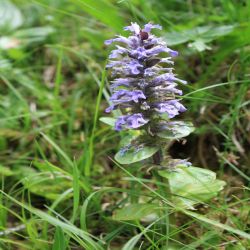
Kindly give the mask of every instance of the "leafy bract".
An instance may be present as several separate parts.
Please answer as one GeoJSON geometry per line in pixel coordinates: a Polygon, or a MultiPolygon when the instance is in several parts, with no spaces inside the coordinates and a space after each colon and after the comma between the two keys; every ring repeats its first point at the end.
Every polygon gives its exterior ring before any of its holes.
{"type": "Polygon", "coordinates": [[[115,158],[116,161],[121,164],[129,164],[144,160],[150,157],[158,151],[159,149],[158,147],[149,145],[146,143],[139,142],[144,140],[141,140],[140,136],[143,136],[141,131],[137,130],[130,130],[127,136],[123,137],[120,143],[121,149],[116,153],[115,158]]]}
{"type": "Polygon", "coordinates": [[[156,212],[157,208],[160,208],[155,204],[150,204],[140,203],[138,204],[131,204],[122,208],[118,210],[114,213],[113,218],[115,220],[139,220],[147,216],[156,212]]]}
{"type": "Polygon", "coordinates": [[[161,137],[161,138],[173,140],[174,139],[179,139],[187,136],[195,130],[195,128],[191,122],[178,121],[174,121],[174,122],[169,123],[169,127],[163,131],[157,133],[157,136],[161,137]]]}
{"type": "MultiPolygon", "coordinates": [[[[137,130],[133,130],[129,131],[127,136],[123,137],[120,143],[121,149],[119,150],[115,156],[115,159],[118,163],[123,164],[129,164],[137,162],[146,159],[150,157],[158,151],[158,147],[150,146],[143,143],[138,143],[140,134],[141,136],[141,131],[137,130]],[[133,141],[138,141],[135,143],[130,143],[133,141]]],[[[99,120],[111,126],[115,126],[114,125],[116,118],[102,117],[99,120]]]]}
{"type": "Polygon", "coordinates": [[[111,117],[101,117],[99,120],[104,123],[113,127],[114,127],[116,119],[111,117]]]}
{"type": "Polygon", "coordinates": [[[173,200],[177,205],[192,209],[195,204],[208,200],[216,196],[218,192],[222,190],[225,185],[225,181],[217,180],[216,175],[213,171],[206,169],[190,166],[192,167],[177,166],[175,171],[166,171],[168,170],[159,171],[159,174],[163,177],[168,179],[171,191],[174,196],[173,200]]]}
{"type": "Polygon", "coordinates": [[[115,159],[118,163],[123,164],[129,164],[133,163],[146,159],[150,157],[158,151],[159,149],[158,147],[148,146],[142,144],[138,146],[133,146],[132,144],[129,148],[124,150],[123,148],[120,150],[118,152],[115,156],[115,159]]]}

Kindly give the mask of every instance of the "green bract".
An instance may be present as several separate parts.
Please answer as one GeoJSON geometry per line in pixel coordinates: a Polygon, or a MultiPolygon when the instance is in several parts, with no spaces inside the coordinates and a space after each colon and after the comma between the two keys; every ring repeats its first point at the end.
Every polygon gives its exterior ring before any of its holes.
{"type": "Polygon", "coordinates": [[[179,139],[187,136],[195,130],[195,128],[191,122],[177,121],[175,121],[173,126],[170,126],[170,129],[167,129],[158,133],[157,132],[157,137],[158,136],[165,139],[170,139],[174,140],[175,139],[179,139]]]}
{"type": "Polygon", "coordinates": [[[116,120],[117,119],[110,117],[101,117],[99,120],[106,124],[112,126],[113,128],[116,120]]]}
{"type": "Polygon", "coordinates": [[[131,146],[128,150],[124,152],[124,151],[122,148],[115,156],[115,160],[121,164],[129,164],[144,160],[150,157],[156,153],[159,149],[160,148],[156,147],[144,146],[143,144],[138,147],[139,146],[131,146]]]}

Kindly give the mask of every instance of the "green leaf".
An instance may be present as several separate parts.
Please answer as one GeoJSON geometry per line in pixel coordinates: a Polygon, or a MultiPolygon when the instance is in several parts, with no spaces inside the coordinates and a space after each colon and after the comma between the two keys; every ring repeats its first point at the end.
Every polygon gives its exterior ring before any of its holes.
{"type": "Polygon", "coordinates": [[[216,180],[216,174],[212,171],[205,169],[195,167],[191,167],[177,166],[176,171],[172,171],[172,172],[164,170],[165,171],[159,171],[159,174],[163,177],[169,179],[169,183],[171,191],[176,196],[172,198],[176,204],[192,209],[195,204],[202,202],[217,196],[218,192],[222,190],[225,185],[225,182],[220,180],[216,180]]]}
{"type": "Polygon", "coordinates": [[[113,218],[115,220],[125,221],[132,220],[139,220],[151,214],[154,214],[156,211],[158,207],[156,204],[132,204],[118,210],[114,213],[113,218]]]}
{"type": "Polygon", "coordinates": [[[195,130],[195,128],[191,122],[177,121],[170,123],[169,128],[156,134],[158,136],[165,139],[171,139],[171,140],[175,139],[179,139],[187,136],[195,130]]]}
{"type": "Polygon", "coordinates": [[[114,127],[116,119],[111,117],[101,117],[99,120],[104,123],[113,127],[114,127]]]}
{"type": "Polygon", "coordinates": [[[67,245],[63,230],[58,226],[57,225],[54,237],[54,242],[52,248],[52,250],[65,250],[67,247],[67,245]]]}
{"type": "Polygon", "coordinates": [[[115,155],[115,159],[118,163],[123,164],[129,164],[144,160],[150,157],[154,154],[160,149],[156,147],[146,146],[145,146],[142,144],[138,146],[135,146],[137,147],[131,145],[128,150],[124,151],[124,149],[122,149],[115,155]]]}
{"type": "Polygon", "coordinates": [[[13,172],[10,168],[2,166],[1,164],[0,166],[0,175],[9,176],[16,174],[14,173],[16,172],[13,172]]]}
{"type": "Polygon", "coordinates": [[[233,25],[225,25],[223,26],[216,27],[212,26],[203,26],[192,28],[194,29],[185,30],[178,32],[174,32],[166,33],[164,40],[166,41],[169,46],[186,43],[186,42],[195,41],[192,44],[200,49],[202,45],[204,50],[205,47],[205,49],[210,48],[204,45],[204,44],[212,41],[219,37],[224,36],[228,34],[234,30],[235,26],[233,25]]]}
{"type": "Polygon", "coordinates": [[[138,140],[140,135],[142,135],[142,132],[138,130],[132,130],[128,131],[126,136],[125,136],[121,139],[120,144],[121,147],[125,147],[127,145],[131,144],[133,141],[138,140]]]}
{"type": "Polygon", "coordinates": [[[181,32],[174,32],[166,33],[166,35],[164,37],[164,41],[166,41],[167,45],[170,46],[175,45],[182,44],[189,41],[190,39],[190,38],[186,33],[185,31],[181,32]]]}
{"type": "Polygon", "coordinates": [[[142,236],[143,234],[141,233],[139,234],[138,234],[134,236],[123,246],[122,250],[133,250],[136,248],[134,248],[137,243],[142,236]]]}
{"type": "Polygon", "coordinates": [[[235,26],[236,25],[222,25],[224,26],[212,27],[208,30],[208,31],[204,33],[202,37],[205,39],[213,40],[218,37],[224,36],[230,33],[234,30],[235,26]]]}
{"type": "Polygon", "coordinates": [[[206,41],[202,39],[198,39],[192,43],[191,44],[190,42],[188,46],[195,49],[196,50],[200,52],[204,51],[205,50],[211,50],[211,47],[207,46],[208,45],[204,42],[206,41]]]}
{"type": "Polygon", "coordinates": [[[184,30],[180,32],[174,32],[166,33],[165,39],[167,43],[169,46],[174,45],[181,44],[189,41],[193,41],[197,39],[199,36],[199,38],[212,27],[208,26],[202,26],[200,27],[196,27],[192,29],[186,30],[184,30]]]}

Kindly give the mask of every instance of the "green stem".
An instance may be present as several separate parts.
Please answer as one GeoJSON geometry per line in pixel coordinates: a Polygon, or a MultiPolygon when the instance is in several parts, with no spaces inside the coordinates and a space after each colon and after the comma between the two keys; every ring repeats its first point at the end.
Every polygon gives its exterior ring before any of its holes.
{"type": "MultiPolygon", "coordinates": [[[[162,196],[166,198],[167,200],[171,202],[172,198],[171,190],[170,187],[169,180],[165,178],[163,178],[159,175],[158,170],[154,170],[154,175],[157,182],[166,184],[164,186],[158,185],[159,190],[162,196]]],[[[171,230],[171,225],[174,226],[175,224],[175,219],[173,215],[171,217],[170,214],[170,207],[167,206],[166,209],[166,215],[165,219],[166,227],[166,247],[168,247],[169,243],[169,237],[171,230]]],[[[160,150],[153,156],[153,163],[156,165],[161,165],[163,158],[164,151],[160,150]]]]}

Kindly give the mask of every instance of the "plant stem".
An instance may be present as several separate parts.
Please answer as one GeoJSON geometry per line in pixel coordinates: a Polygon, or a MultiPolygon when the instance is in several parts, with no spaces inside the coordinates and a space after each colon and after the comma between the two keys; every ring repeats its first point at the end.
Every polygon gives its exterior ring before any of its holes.
{"type": "MultiPolygon", "coordinates": [[[[172,196],[170,187],[169,180],[165,178],[163,178],[159,175],[158,170],[154,170],[154,175],[157,181],[157,182],[166,184],[164,186],[158,185],[159,190],[162,196],[163,196],[168,200],[171,202],[172,196]]],[[[170,208],[168,207],[166,207],[166,215],[165,219],[166,225],[166,247],[168,247],[169,243],[169,237],[171,230],[171,226],[175,225],[175,219],[173,215],[171,217],[170,214],[170,208]]],[[[163,150],[159,150],[153,157],[153,163],[160,166],[162,162],[163,158],[163,150]]]]}

